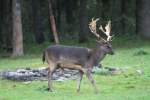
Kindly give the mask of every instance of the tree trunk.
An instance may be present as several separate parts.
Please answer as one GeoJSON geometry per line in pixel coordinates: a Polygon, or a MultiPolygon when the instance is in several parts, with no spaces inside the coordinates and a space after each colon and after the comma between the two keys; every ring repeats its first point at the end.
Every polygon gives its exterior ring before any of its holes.
{"type": "Polygon", "coordinates": [[[6,20],[6,25],[7,29],[5,30],[7,30],[6,39],[6,45],[7,49],[6,47],[7,53],[9,51],[10,52],[11,51],[12,53],[12,8],[11,10],[12,6],[12,0],[7,0],[7,7],[6,5],[7,9],[7,13],[6,20]]]}
{"type": "Polygon", "coordinates": [[[137,18],[136,23],[137,21],[136,26],[136,30],[137,34],[141,35],[144,39],[145,38],[150,39],[150,0],[137,0],[137,13],[136,11],[137,15],[137,18]]]}
{"type": "Polygon", "coordinates": [[[0,48],[2,48],[3,41],[3,37],[2,30],[3,29],[2,26],[3,26],[2,23],[3,19],[2,21],[3,16],[2,18],[3,14],[3,0],[0,0],[0,48]]]}
{"type": "Polygon", "coordinates": [[[7,50],[5,51],[10,51],[12,47],[12,33],[11,35],[12,31],[12,13],[11,9],[12,5],[11,7],[12,3],[11,0],[3,0],[5,1],[1,1],[1,17],[0,17],[1,19],[0,23],[1,21],[1,39],[2,45],[1,45],[3,49],[7,50]]]}
{"type": "Polygon", "coordinates": [[[102,16],[103,20],[101,21],[110,20],[111,16],[111,11],[113,10],[110,8],[115,5],[113,5],[111,6],[112,0],[102,0],[102,16]]]}
{"type": "Polygon", "coordinates": [[[80,0],[80,10],[79,14],[80,12],[79,18],[80,28],[79,37],[79,41],[80,43],[85,42],[88,40],[88,35],[89,31],[88,26],[88,18],[87,5],[87,0],[80,0]]]}
{"type": "Polygon", "coordinates": [[[23,38],[22,27],[21,12],[21,0],[13,0],[12,3],[13,17],[13,52],[12,56],[14,57],[18,56],[22,56],[24,54],[23,51],[23,38]]]}
{"type": "Polygon", "coordinates": [[[101,18],[102,16],[102,0],[96,0],[97,4],[96,7],[97,5],[96,9],[97,11],[96,10],[97,14],[97,17],[101,18]]]}
{"type": "Polygon", "coordinates": [[[52,1],[50,0],[48,0],[49,8],[49,17],[52,31],[54,36],[55,42],[57,44],[59,44],[59,40],[57,31],[56,26],[55,18],[53,12],[52,5],[52,1]]]}
{"type": "Polygon", "coordinates": [[[40,44],[44,42],[45,40],[44,33],[43,35],[44,30],[43,26],[42,22],[43,24],[41,9],[42,8],[40,4],[40,2],[43,2],[39,0],[35,1],[37,0],[32,0],[32,4],[31,2],[32,6],[32,10],[33,22],[33,30],[35,34],[35,39],[36,43],[40,44]]]}
{"type": "Polygon", "coordinates": [[[112,26],[112,30],[113,34],[123,34],[123,29],[122,16],[122,1],[124,0],[113,0],[111,3],[111,10],[112,8],[111,13],[112,26]]]}
{"type": "Polygon", "coordinates": [[[76,3],[78,1],[71,0],[67,0],[69,1],[65,2],[65,9],[67,22],[70,27],[70,24],[73,24],[75,21],[74,15],[75,11],[76,3]],[[69,9],[68,10],[68,8],[69,8],[69,9]]]}
{"type": "Polygon", "coordinates": [[[126,15],[127,13],[127,7],[126,9],[127,5],[126,7],[127,2],[126,4],[127,1],[126,0],[122,0],[122,23],[123,29],[122,27],[123,34],[126,34],[126,23],[125,16],[128,16],[126,15]]]}

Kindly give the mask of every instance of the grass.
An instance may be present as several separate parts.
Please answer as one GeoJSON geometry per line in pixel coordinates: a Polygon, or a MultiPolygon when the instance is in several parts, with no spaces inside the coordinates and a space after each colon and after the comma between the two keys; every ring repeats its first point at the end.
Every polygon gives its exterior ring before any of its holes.
{"type": "MultiPolygon", "coordinates": [[[[34,81],[28,84],[21,82],[5,80],[0,79],[0,100],[100,100],[149,100],[150,96],[150,46],[149,41],[143,41],[139,39],[136,39],[123,38],[119,39],[115,39],[113,43],[115,54],[114,56],[109,56],[109,55],[103,60],[102,64],[106,67],[113,67],[128,68],[128,71],[122,74],[113,76],[107,75],[108,76],[102,75],[94,74],[94,78],[96,81],[99,92],[98,94],[95,94],[93,89],[91,85],[85,76],[81,84],[81,91],[80,93],[76,93],[76,80],[69,80],[64,82],[60,82],[54,81],[54,92],[50,93],[46,91],[47,86],[47,82],[45,81],[34,81]],[[139,69],[143,70],[145,74],[141,75],[140,75],[135,71],[139,69]]],[[[48,43],[45,43],[41,45],[32,44],[28,45],[25,45],[25,49],[26,55],[23,57],[15,58],[3,57],[2,53],[1,55],[0,60],[0,70],[14,70],[18,68],[35,67],[47,66],[47,64],[43,64],[41,60],[43,48],[47,47],[48,43]]],[[[68,43],[67,41],[63,41],[62,44],[73,45],[85,46],[90,47],[94,46],[93,40],[92,40],[85,44],[76,44],[76,41],[72,41],[68,43]]]]}

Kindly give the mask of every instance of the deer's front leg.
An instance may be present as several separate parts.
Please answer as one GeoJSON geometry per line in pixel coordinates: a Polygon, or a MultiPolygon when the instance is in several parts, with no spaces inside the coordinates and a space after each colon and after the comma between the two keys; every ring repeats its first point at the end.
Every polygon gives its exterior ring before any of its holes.
{"type": "Polygon", "coordinates": [[[83,72],[81,71],[79,71],[79,78],[77,84],[77,92],[81,91],[80,90],[80,85],[82,80],[83,74],[83,72]]]}
{"type": "Polygon", "coordinates": [[[90,70],[87,70],[85,74],[86,74],[87,77],[93,86],[96,94],[97,92],[98,94],[98,90],[96,86],[95,80],[94,80],[90,70]]]}
{"type": "Polygon", "coordinates": [[[103,67],[102,64],[97,64],[99,65],[96,67],[101,68],[103,67]]]}

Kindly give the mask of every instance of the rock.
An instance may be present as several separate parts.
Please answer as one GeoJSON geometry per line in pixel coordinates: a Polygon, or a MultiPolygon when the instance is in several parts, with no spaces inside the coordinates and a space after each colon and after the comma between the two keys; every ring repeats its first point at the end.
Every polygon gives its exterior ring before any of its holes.
{"type": "Polygon", "coordinates": [[[97,67],[94,66],[92,70],[92,73],[99,72],[101,69],[97,67]]]}
{"type": "MultiPolygon", "coordinates": [[[[38,68],[34,69],[28,68],[28,70],[26,69],[19,69],[16,71],[5,71],[1,73],[2,78],[8,79],[10,80],[25,81],[41,80],[47,80],[47,78],[48,68],[44,67],[40,67],[42,68],[38,68]]],[[[73,76],[75,76],[79,73],[78,72],[77,70],[64,69],[63,74],[61,69],[57,69],[53,74],[52,79],[54,80],[63,81],[69,79],[73,79],[71,78],[72,76],[74,80],[75,77],[73,76]]]]}
{"type": "MultiPolygon", "coordinates": [[[[3,78],[11,80],[24,81],[43,80],[41,81],[47,80],[47,78],[48,68],[46,67],[40,67],[42,68],[38,68],[30,69],[32,68],[24,69],[19,69],[15,71],[8,71],[0,72],[0,76],[3,78]]],[[[52,79],[58,81],[62,82],[62,81],[70,79],[77,79],[78,77],[78,75],[79,71],[77,70],[73,70],[64,68],[63,70],[61,69],[57,69],[53,74],[52,79]]],[[[124,72],[128,71],[128,68],[123,68],[125,67],[121,68],[113,67],[114,68],[106,67],[102,68],[94,67],[92,71],[94,73],[102,75],[117,75],[122,73],[126,73],[124,72]]],[[[144,74],[144,71],[140,69],[137,69],[136,72],[140,75],[144,74]]]]}
{"type": "Polygon", "coordinates": [[[52,79],[55,80],[59,79],[60,75],[59,77],[56,73],[53,73],[53,75],[52,79]]]}
{"type": "Polygon", "coordinates": [[[32,82],[30,81],[27,81],[22,83],[26,84],[30,84],[32,82]]]}
{"type": "Polygon", "coordinates": [[[0,79],[2,76],[2,72],[0,72],[0,79]]]}
{"type": "Polygon", "coordinates": [[[74,80],[78,79],[78,76],[76,75],[71,77],[68,79],[74,80]]]}
{"type": "Polygon", "coordinates": [[[41,67],[37,69],[41,70],[48,70],[48,68],[46,67],[41,67]]]}
{"type": "Polygon", "coordinates": [[[110,71],[110,74],[113,75],[118,75],[122,73],[122,71],[120,70],[114,70],[110,71]]]}
{"type": "Polygon", "coordinates": [[[135,71],[140,75],[143,75],[144,73],[144,71],[139,69],[135,71]]]}
{"type": "Polygon", "coordinates": [[[18,68],[17,73],[24,73],[28,70],[23,69],[19,69],[18,68]]]}
{"type": "Polygon", "coordinates": [[[63,77],[58,77],[60,78],[55,81],[62,82],[66,80],[67,79],[63,77]]]}
{"type": "Polygon", "coordinates": [[[39,69],[32,69],[32,72],[36,73],[34,72],[39,72],[39,69]]]}
{"type": "Polygon", "coordinates": [[[64,77],[68,78],[72,76],[73,75],[67,73],[63,75],[66,76],[64,77]]]}

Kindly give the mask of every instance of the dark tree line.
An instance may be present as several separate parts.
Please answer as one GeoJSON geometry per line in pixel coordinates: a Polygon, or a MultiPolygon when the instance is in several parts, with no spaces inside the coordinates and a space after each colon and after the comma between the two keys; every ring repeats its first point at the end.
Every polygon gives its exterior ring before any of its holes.
{"type": "Polygon", "coordinates": [[[88,41],[89,35],[88,23],[92,17],[100,17],[100,24],[105,24],[107,20],[112,20],[113,34],[120,35],[139,35],[145,38],[150,38],[150,12],[149,14],[150,6],[150,0],[0,0],[0,48],[8,52],[8,51],[12,52],[12,56],[18,56],[23,55],[23,43],[34,42],[40,44],[46,41],[52,40],[59,44],[59,39],[72,39],[77,38],[80,42],[84,42],[88,41]]]}

